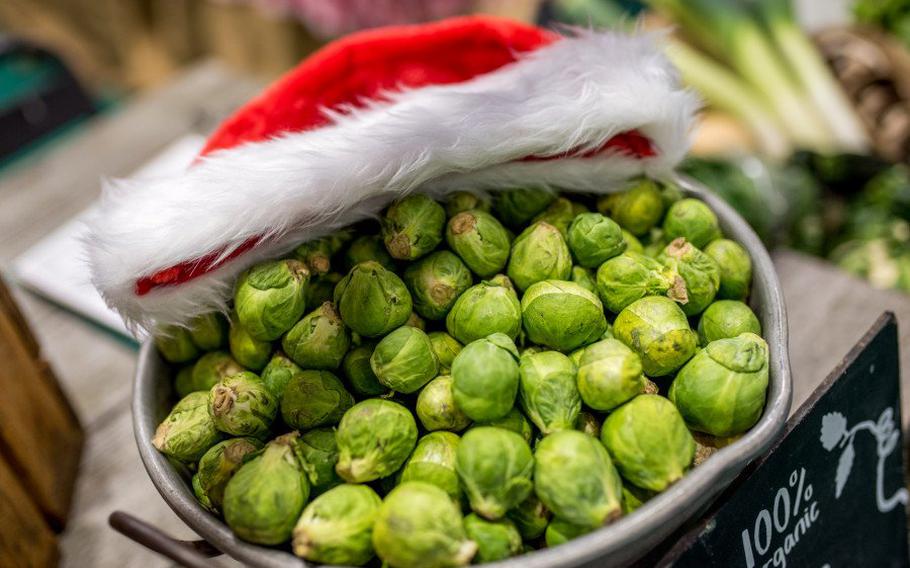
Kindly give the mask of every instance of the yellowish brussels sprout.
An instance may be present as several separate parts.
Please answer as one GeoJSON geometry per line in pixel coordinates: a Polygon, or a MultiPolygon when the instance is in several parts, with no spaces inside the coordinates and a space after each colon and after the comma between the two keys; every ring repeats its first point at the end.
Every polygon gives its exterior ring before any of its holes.
{"type": "Polygon", "coordinates": [[[412,481],[401,484],[388,494],[380,507],[373,530],[372,540],[374,549],[382,561],[396,568],[447,568],[468,565],[477,551],[477,545],[467,537],[459,508],[443,490],[434,485],[417,481],[412,481]]]}
{"type": "Polygon", "coordinates": [[[209,393],[196,391],[191,393],[179,401],[164,420],[159,424],[151,443],[165,455],[187,463],[197,462],[207,450],[220,440],[222,436],[208,410],[209,393]]]}
{"type": "Polygon", "coordinates": [[[534,456],[534,487],[536,495],[555,516],[576,525],[586,527],[598,527],[611,522],[621,515],[621,480],[606,450],[597,439],[576,430],[564,430],[543,438],[537,446],[534,456]]]}
{"type": "Polygon", "coordinates": [[[692,198],[685,198],[673,204],[668,210],[663,222],[663,229],[667,239],[672,240],[682,236],[696,248],[703,249],[712,241],[722,236],[717,218],[713,211],[702,201],[692,198]]]}
{"type": "Polygon", "coordinates": [[[382,220],[382,234],[387,249],[392,257],[404,260],[415,260],[432,251],[442,240],[446,216],[444,207],[431,198],[422,194],[412,194],[392,204],[386,212],[382,220]]]}
{"type": "Polygon", "coordinates": [[[595,294],[572,282],[553,280],[546,280],[531,285],[526,291],[521,300],[522,320],[528,339],[537,344],[565,352],[571,351],[581,346],[589,344],[600,338],[607,328],[607,324],[602,304],[595,294]]]}
{"type": "Polygon", "coordinates": [[[647,375],[653,377],[666,376],[676,371],[694,355],[697,348],[697,335],[689,326],[687,318],[677,303],[667,298],[658,296],[648,296],[632,303],[619,314],[614,322],[613,329],[614,336],[636,352],[641,359],[643,371],[647,375]]]}
{"type": "Polygon", "coordinates": [[[353,331],[364,337],[374,337],[381,336],[404,324],[412,313],[412,299],[403,281],[394,273],[384,268],[378,262],[368,261],[354,266],[335,288],[334,301],[344,323],[353,331]]]}
{"type": "Polygon", "coordinates": [[[297,435],[293,432],[277,438],[268,443],[262,453],[244,463],[229,481],[224,492],[223,509],[225,521],[237,537],[256,544],[275,545],[287,542],[309,496],[310,490],[306,476],[302,474],[301,466],[292,449],[293,442],[297,435]]]}
{"type": "Polygon", "coordinates": [[[382,502],[374,490],[364,485],[340,485],[315,498],[303,511],[293,530],[293,550],[295,554],[310,561],[325,564],[353,566],[362,566],[374,557],[372,541],[373,527],[382,502]]]}
{"type": "Polygon", "coordinates": [[[216,427],[221,431],[236,436],[250,436],[262,439],[269,435],[270,429],[278,410],[278,399],[272,395],[258,376],[248,371],[243,372],[224,378],[208,392],[209,410],[216,427]]]}
{"type": "Polygon", "coordinates": [[[484,426],[472,428],[465,433],[457,449],[456,468],[462,487],[468,498],[472,510],[487,519],[494,520],[501,519],[509,509],[514,508],[527,498],[533,489],[531,478],[534,468],[534,459],[530,448],[521,436],[505,429],[484,426]]]}
{"type": "Polygon", "coordinates": [[[765,341],[757,335],[746,332],[736,337],[716,340],[700,351],[679,372],[671,385],[669,396],[678,408],[688,426],[695,430],[722,437],[737,435],[751,428],[760,418],[765,402],[769,377],[768,364],[768,347],[765,341]]]}
{"type": "Polygon", "coordinates": [[[656,492],[662,491],[680,479],[691,466],[695,452],[695,442],[682,418],[673,403],[660,395],[640,395],[610,414],[604,422],[600,438],[624,479],[639,487],[656,492]]]}
{"type": "Polygon", "coordinates": [[[491,521],[472,513],[464,518],[465,531],[468,537],[477,544],[476,562],[481,563],[493,562],[521,554],[522,550],[522,537],[514,523],[508,519],[502,519],[495,521],[491,521]]]}
{"type": "Polygon", "coordinates": [[[463,344],[497,333],[503,333],[514,340],[521,330],[522,319],[520,303],[510,280],[502,275],[498,275],[490,280],[481,282],[465,291],[456,301],[446,318],[446,327],[449,334],[463,344]]]}
{"type": "Polygon", "coordinates": [[[304,264],[295,260],[277,260],[263,263],[250,268],[241,275],[235,287],[234,304],[239,322],[253,338],[262,341],[271,341],[279,338],[297,322],[304,313],[306,302],[305,292],[310,279],[310,272],[304,264]]]}
{"type": "Polygon", "coordinates": [[[482,278],[488,278],[502,271],[509,256],[511,240],[506,230],[496,218],[483,211],[469,210],[457,214],[450,219],[447,226],[446,237],[448,245],[464,262],[470,270],[482,278]]]}
{"type": "Polygon", "coordinates": [[[546,351],[524,356],[520,360],[520,380],[519,399],[522,409],[544,436],[557,431],[574,428],[581,408],[581,401],[575,379],[576,370],[574,365],[568,357],[555,351],[546,351]]]}
{"type": "Polygon", "coordinates": [[[532,284],[544,280],[567,280],[571,274],[572,257],[564,238],[558,228],[545,222],[537,222],[520,233],[513,243],[506,273],[518,289],[524,291],[532,284]]]}
{"type": "Polygon", "coordinates": [[[336,439],[339,450],[339,458],[336,468],[337,473],[349,483],[363,483],[391,475],[401,467],[414,449],[417,439],[417,428],[413,417],[407,408],[395,402],[381,399],[369,399],[356,404],[344,414],[336,432],[336,439]]]}
{"type": "Polygon", "coordinates": [[[504,417],[514,405],[519,385],[519,372],[517,348],[509,337],[500,333],[496,333],[468,344],[456,357],[452,366],[454,397],[455,402],[465,415],[476,421],[485,421],[494,420],[504,417]]]}

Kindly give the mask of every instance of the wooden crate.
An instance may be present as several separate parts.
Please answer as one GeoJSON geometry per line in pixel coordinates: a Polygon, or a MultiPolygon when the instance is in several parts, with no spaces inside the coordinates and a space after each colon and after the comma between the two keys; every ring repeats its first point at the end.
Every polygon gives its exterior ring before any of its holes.
{"type": "Polygon", "coordinates": [[[64,527],[72,498],[83,441],[83,432],[78,420],[48,365],[41,356],[39,347],[4,283],[0,280],[0,406],[0,528],[0,566],[41,566],[55,564],[57,555],[55,533],[64,527]]]}

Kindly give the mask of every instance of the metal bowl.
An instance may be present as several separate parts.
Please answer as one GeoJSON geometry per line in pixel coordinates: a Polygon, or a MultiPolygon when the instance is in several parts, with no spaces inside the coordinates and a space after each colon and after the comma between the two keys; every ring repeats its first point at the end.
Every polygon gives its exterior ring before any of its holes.
{"type": "MultiPolygon", "coordinates": [[[[668,489],[631,514],[609,525],[554,549],[546,549],[488,565],[500,568],[530,568],[584,566],[621,566],[641,557],[688,520],[701,512],[749,463],[768,449],[780,434],[787,418],[791,402],[791,385],[785,308],[781,289],[768,253],[754,232],[734,210],[719,198],[691,180],[679,177],[678,182],[686,194],[702,199],[715,211],[726,235],[742,244],[750,254],[755,268],[751,301],[770,349],[770,380],[766,405],[761,419],[742,439],[719,451],[668,489]]],[[[265,567],[302,567],[308,564],[287,550],[257,546],[237,539],[223,521],[206,511],[198,504],[187,482],[170,463],[150,442],[157,425],[167,413],[171,392],[170,372],[148,340],[141,348],[135,381],[132,405],[135,434],[141,457],[152,481],[165,500],[183,521],[215,547],[247,565],[265,567]]]]}

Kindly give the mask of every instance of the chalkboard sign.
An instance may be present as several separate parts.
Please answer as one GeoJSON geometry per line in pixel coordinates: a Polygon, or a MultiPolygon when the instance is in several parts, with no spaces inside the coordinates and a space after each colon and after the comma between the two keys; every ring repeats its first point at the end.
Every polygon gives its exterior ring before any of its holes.
{"type": "Polygon", "coordinates": [[[693,567],[733,567],[756,568],[873,566],[878,567],[909,567],[906,519],[908,492],[904,487],[899,388],[899,360],[897,326],[893,314],[886,313],[880,319],[788,423],[783,439],[763,458],[735,482],[698,526],[676,539],[670,551],[655,562],[658,566],[693,567]]]}

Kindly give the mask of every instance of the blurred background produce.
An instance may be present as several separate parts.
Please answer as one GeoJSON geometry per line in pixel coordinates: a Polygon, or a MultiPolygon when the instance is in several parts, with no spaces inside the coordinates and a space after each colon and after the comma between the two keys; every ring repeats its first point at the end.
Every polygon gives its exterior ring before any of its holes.
{"type": "Polygon", "coordinates": [[[906,166],[910,152],[910,0],[858,0],[843,11],[852,21],[823,22],[823,27],[808,33],[797,19],[799,8],[812,3],[787,0],[556,0],[551,8],[554,19],[578,25],[639,26],[648,29],[673,27],[668,37],[668,51],[685,81],[702,95],[705,105],[691,157],[684,162],[681,171],[707,184],[736,208],[769,246],[786,246],[826,258],[877,287],[910,291],[910,175],[906,166]]]}

